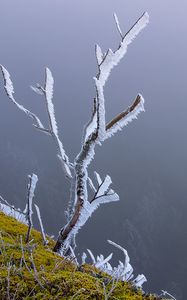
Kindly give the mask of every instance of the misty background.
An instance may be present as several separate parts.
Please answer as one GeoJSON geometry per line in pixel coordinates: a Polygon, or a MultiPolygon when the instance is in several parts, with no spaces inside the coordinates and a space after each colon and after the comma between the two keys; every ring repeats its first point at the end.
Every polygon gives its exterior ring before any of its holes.
{"type": "MultiPolygon", "coordinates": [[[[176,296],[178,300],[185,300],[187,265],[187,221],[186,216],[187,204],[186,200],[187,188],[187,140],[186,136],[187,118],[187,22],[186,15],[187,3],[183,0],[164,1],[106,0],[67,0],[41,0],[23,1],[0,0],[1,17],[0,22],[0,62],[9,70],[14,84],[16,100],[37,114],[46,125],[47,119],[44,100],[28,87],[32,84],[44,82],[44,67],[48,66],[52,71],[55,81],[54,102],[60,135],[71,162],[80,149],[83,127],[89,119],[95,90],[93,78],[97,72],[94,47],[97,42],[104,52],[109,48],[116,50],[120,40],[113,18],[113,12],[117,13],[123,32],[127,31],[145,10],[149,12],[151,22],[138,36],[129,47],[126,55],[119,65],[113,70],[105,89],[107,121],[128,106],[139,92],[144,96],[146,112],[140,114],[138,118],[113,137],[96,149],[96,156],[89,169],[91,178],[95,169],[102,176],[109,174],[113,181],[113,187],[120,196],[120,202],[100,207],[80,232],[77,239],[77,253],[81,253],[89,247],[95,254],[115,252],[114,262],[122,258],[121,254],[106,243],[108,238],[125,247],[128,251],[135,274],[144,273],[148,280],[143,290],[160,293],[161,289],[166,290],[176,296]]],[[[24,208],[26,199],[27,175],[33,172],[39,176],[35,201],[40,207],[46,232],[56,235],[65,222],[64,212],[69,198],[69,186],[65,179],[56,155],[56,149],[50,137],[35,130],[30,119],[10,102],[4,93],[2,76],[0,82],[0,194],[15,206],[24,208]]]]}

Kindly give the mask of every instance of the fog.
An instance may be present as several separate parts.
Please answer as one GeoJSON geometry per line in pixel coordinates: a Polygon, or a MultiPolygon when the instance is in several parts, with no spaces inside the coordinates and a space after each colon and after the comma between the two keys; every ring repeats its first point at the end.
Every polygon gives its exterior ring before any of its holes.
{"type": "MultiPolygon", "coordinates": [[[[187,99],[186,94],[187,70],[187,22],[186,15],[187,3],[183,0],[164,1],[104,0],[87,0],[68,1],[58,0],[6,1],[0,0],[0,34],[1,40],[0,61],[11,73],[17,101],[37,114],[46,125],[47,116],[43,99],[32,92],[29,86],[38,82],[42,83],[44,79],[44,69],[47,65],[54,75],[55,83],[54,102],[59,129],[66,151],[72,161],[80,149],[83,127],[90,117],[92,102],[95,93],[93,77],[97,74],[97,68],[94,47],[97,42],[105,52],[109,48],[115,50],[118,46],[120,38],[113,19],[113,12],[117,13],[123,32],[127,30],[145,10],[149,12],[150,23],[133,42],[129,47],[126,55],[119,65],[113,70],[105,89],[107,121],[127,107],[139,92],[144,96],[146,111],[121,132],[96,149],[96,156],[89,169],[90,177],[95,169],[103,176],[109,174],[113,181],[113,187],[120,196],[120,202],[100,207],[80,232],[77,239],[77,252],[81,253],[90,247],[95,254],[115,252],[116,261],[121,258],[121,254],[106,243],[108,238],[118,243],[128,250],[135,273],[144,273],[148,280],[143,290],[160,293],[161,289],[166,290],[176,296],[178,300],[185,300],[187,264],[186,202],[187,186],[187,141],[186,137],[187,117],[187,99]]],[[[24,208],[26,199],[27,175],[35,172],[39,178],[35,201],[40,207],[45,228],[48,233],[56,235],[65,221],[64,213],[69,197],[69,184],[65,179],[56,155],[56,149],[50,138],[35,130],[30,119],[9,102],[3,89],[3,81],[1,76],[0,85],[0,133],[0,194],[16,206],[24,208]]]]}

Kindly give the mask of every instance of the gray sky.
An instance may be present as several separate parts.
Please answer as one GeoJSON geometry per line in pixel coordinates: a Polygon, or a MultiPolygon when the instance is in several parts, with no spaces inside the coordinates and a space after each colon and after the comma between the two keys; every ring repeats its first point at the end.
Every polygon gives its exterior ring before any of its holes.
{"type": "MultiPolygon", "coordinates": [[[[139,91],[144,96],[146,113],[141,114],[139,118],[114,137],[97,149],[96,158],[90,168],[90,175],[94,169],[103,175],[110,174],[113,180],[113,186],[120,196],[121,202],[100,208],[80,233],[77,241],[80,253],[87,248],[93,249],[94,253],[107,253],[113,249],[108,246],[106,240],[110,239],[121,244],[127,248],[136,272],[143,273],[149,278],[145,289],[155,291],[166,289],[183,300],[187,268],[186,215],[187,206],[186,201],[187,150],[186,129],[187,124],[186,73],[187,24],[186,13],[187,4],[185,0],[161,1],[87,0],[67,1],[57,0],[7,1],[0,0],[1,17],[0,22],[0,34],[1,40],[0,63],[4,65],[12,75],[18,101],[38,114],[45,123],[46,119],[45,106],[41,98],[28,89],[30,84],[43,81],[45,65],[52,70],[55,80],[55,96],[54,101],[60,133],[71,161],[79,150],[83,126],[89,118],[94,91],[93,77],[97,71],[94,50],[94,46],[97,42],[105,52],[109,47],[115,50],[119,42],[119,36],[115,27],[112,14],[116,11],[124,33],[144,11],[149,11],[150,23],[129,47],[127,54],[119,66],[114,69],[105,89],[107,120],[128,106],[139,91]]],[[[27,174],[35,171],[39,177],[36,201],[41,208],[45,226],[48,232],[56,234],[64,221],[63,212],[69,197],[68,188],[55,155],[57,151],[48,137],[35,131],[30,120],[9,103],[2,88],[2,79],[0,85],[0,98],[1,102],[0,119],[1,136],[0,153],[0,190],[2,195],[16,205],[24,207],[26,190],[27,174]]]]}

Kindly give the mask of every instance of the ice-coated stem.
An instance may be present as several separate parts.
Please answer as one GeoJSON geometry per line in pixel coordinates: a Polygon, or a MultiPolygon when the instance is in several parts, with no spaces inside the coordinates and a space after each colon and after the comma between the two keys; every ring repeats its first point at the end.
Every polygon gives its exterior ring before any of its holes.
{"type": "Polygon", "coordinates": [[[27,198],[27,215],[28,225],[28,229],[26,237],[26,243],[28,243],[29,242],[31,230],[33,225],[32,216],[33,212],[32,207],[34,195],[34,193],[38,179],[37,175],[33,174],[28,176],[29,178],[29,182],[27,187],[28,191],[27,198]]]}
{"type": "MultiPolygon", "coordinates": [[[[118,48],[114,53],[110,48],[104,56],[101,48],[97,45],[95,49],[96,57],[99,71],[96,77],[94,77],[96,91],[96,95],[94,99],[94,105],[91,118],[84,131],[84,137],[80,152],[77,156],[74,162],[75,180],[75,189],[74,202],[71,200],[68,211],[71,212],[68,216],[68,222],[60,231],[54,250],[58,252],[65,247],[66,250],[71,244],[72,236],[75,237],[80,227],[83,226],[92,213],[98,206],[100,204],[119,200],[118,195],[112,190],[106,188],[106,193],[103,193],[102,186],[98,188],[93,199],[88,200],[87,182],[93,186],[90,180],[88,180],[88,173],[87,169],[94,157],[96,144],[100,144],[134,119],[135,119],[140,112],[144,110],[144,98],[139,94],[131,106],[116,117],[108,124],[106,126],[105,113],[105,108],[104,87],[112,69],[117,65],[126,53],[128,46],[140,31],[146,26],[149,21],[149,17],[147,13],[144,13],[123,37],[122,34],[117,16],[114,15],[116,25],[122,39],[118,48]]],[[[104,181],[109,187],[110,183],[110,177],[106,177],[104,181]]]]}

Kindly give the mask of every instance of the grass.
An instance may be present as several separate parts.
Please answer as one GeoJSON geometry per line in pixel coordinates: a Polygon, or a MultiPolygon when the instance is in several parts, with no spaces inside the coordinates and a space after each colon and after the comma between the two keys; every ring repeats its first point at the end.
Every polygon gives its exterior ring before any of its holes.
{"type": "Polygon", "coordinates": [[[50,238],[48,245],[44,247],[41,235],[39,232],[33,229],[31,233],[31,239],[30,243],[26,244],[25,239],[27,231],[27,226],[22,224],[0,212],[0,300],[34,299],[51,300],[61,300],[65,299],[72,300],[84,300],[88,299],[103,300],[114,300],[118,299],[131,300],[152,300],[161,299],[154,295],[146,295],[140,290],[136,290],[131,283],[113,281],[110,276],[102,272],[90,265],[77,266],[74,262],[63,258],[52,252],[54,241],[50,238]]]}

